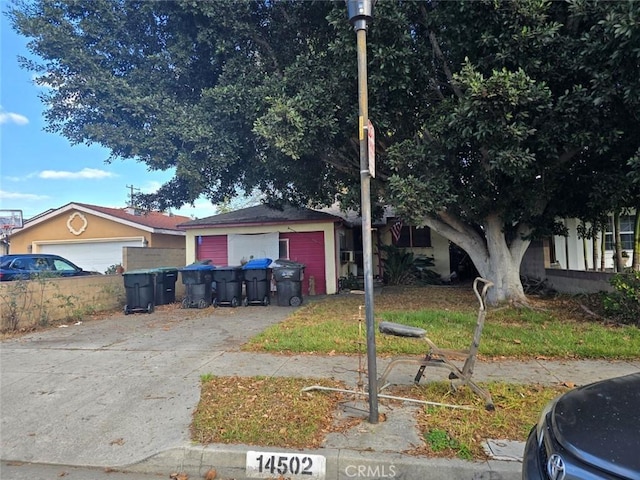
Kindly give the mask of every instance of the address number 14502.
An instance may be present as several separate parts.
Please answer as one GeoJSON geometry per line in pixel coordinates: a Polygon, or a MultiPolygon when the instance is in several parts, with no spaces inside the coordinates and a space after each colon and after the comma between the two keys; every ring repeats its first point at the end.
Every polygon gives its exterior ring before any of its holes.
{"type": "Polygon", "coordinates": [[[246,458],[246,476],[252,478],[270,478],[276,476],[286,476],[287,478],[312,479],[324,480],[326,473],[326,457],[319,455],[299,454],[289,453],[248,451],[246,458]]]}

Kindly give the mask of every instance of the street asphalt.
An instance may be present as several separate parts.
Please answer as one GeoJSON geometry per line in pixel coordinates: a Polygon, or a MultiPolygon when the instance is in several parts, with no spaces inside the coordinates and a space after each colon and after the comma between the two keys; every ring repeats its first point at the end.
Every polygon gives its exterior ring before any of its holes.
{"type": "MultiPolygon", "coordinates": [[[[184,310],[167,305],[150,314],[117,315],[27,334],[1,342],[0,382],[0,479],[17,479],[20,465],[39,465],[43,468],[91,469],[129,472],[129,479],[158,475],[167,479],[172,472],[186,473],[191,479],[203,477],[213,467],[219,479],[242,479],[258,474],[247,471],[247,460],[284,454],[290,466],[307,459],[324,462],[324,477],[303,475],[290,478],[324,478],[331,480],[390,478],[410,480],[449,479],[520,479],[522,444],[496,440],[488,445],[494,459],[482,462],[425,458],[402,453],[420,444],[414,417],[416,404],[380,405],[387,420],[373,425],[365,421],[344,434],[329,434],[322,448],[305,452],[243,445],[196,445],[190,440],[189,425],[200,394],[200,378],[202,374],[251,376],[255,375],[339,379],[354,389],[358,380],[358,356],[281,355],[242,352],[239,347],[252,336],[289,316],[294,308],[271,306],[184,310]]],[[[640,361],[491,361],[478,361],[473,378],[478,381],[498,380],[525,383],[580,385],[640,370],[640,361]]],[[[410,384],[416,371],[413,365],[395,369],[389,380],[397,384],[410,384]]],[[[389,360],[379,359],[378,373],[389,360]]]]}

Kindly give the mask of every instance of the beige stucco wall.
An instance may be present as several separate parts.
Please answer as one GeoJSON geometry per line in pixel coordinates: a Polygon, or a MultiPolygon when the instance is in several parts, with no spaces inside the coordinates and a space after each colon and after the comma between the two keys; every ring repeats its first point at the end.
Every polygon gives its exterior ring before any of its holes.
{"type": "MultiPolygon", "coordinates": [[[[439,234],[432,229],[430,234],[431,236],[431,247],[425,248],[415,248],[409,249],[416,255],[421,255],[434,258],[435,266],[431,269],[446,278],[451,272],[449,248],[449,240],[439,234]]],[[[386,229],[382,234],[382,240],[384,244],[388,245],[392,244],[392,238],[390,230],[386,229]]],[[[376,261],[374,257],[374,262],[376,261]]]]}
{"type": "Polygon", "coordinates": [[[186,235],[186,264],[196,261],[196,237],[201,236],[238,234],[252,234],[306,232],[311,232],[322,231],[324,236],[326,287],[327,294],[333,294],[337,292],[337,281],[338,255],[335,243],[336,236],[334,223],[294,223],[296,224],[282,225],[244,226],[232,227],[221,229],[213,229],[207,228],[187,230],[186,235]]]}
{"type": "Polygon", "coordinates": [[[29,253],[29,251],[38,252],[39,245],[46,243],[104,241],[147,240],[149,247],[172,248],[184,248],[184,236],[164,234],[153,234],[147,231],[84,212],[69,210],[28,228],[15,230],[10,237],[10,253],[29,253]],[[82,218],[86,219],[86,228],[82,230],[85,222],[82,218]],[[72,229],[76,231],[77,235],[73,233],[72,229]]]}
{"type": "Polygon", "coordinates": [[[120,308],[124,305],[125,292],[123,279],[121,275],[98,275],[85,277],[61,278],[5,282],[0,283],[0,309],[2,322],[0,328],[7,329],[12,312],[19,316],[17,328],[26,328],[36,325],[46,325],[53,322],[82,320],[84,316],[95,312],[108,311],[120,308]]]}

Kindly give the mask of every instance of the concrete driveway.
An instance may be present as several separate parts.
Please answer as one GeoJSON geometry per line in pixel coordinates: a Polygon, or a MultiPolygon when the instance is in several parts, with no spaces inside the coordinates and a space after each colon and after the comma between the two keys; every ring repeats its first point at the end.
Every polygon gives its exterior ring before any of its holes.
{"type": "Polygon", "coordinates": [[[165,305],[151,314],[119,315],[31,334],[2,342],[0,364],[1,451],[3,459],[45,463],[100,466],[127,465],[141,460],[163,450],[188,443],[191,415],[199,399],[201,373],[215,373],[238,362],[238,354],[225,360],[225,353],[237,351],[239,345],[268,326],[284,319],[293,312],[292,308],[274,306],[184,310],[165,305]]]}

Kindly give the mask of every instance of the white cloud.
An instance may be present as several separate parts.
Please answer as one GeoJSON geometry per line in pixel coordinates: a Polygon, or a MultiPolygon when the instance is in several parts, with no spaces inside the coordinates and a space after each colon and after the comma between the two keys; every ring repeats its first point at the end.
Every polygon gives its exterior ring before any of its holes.
{"type": "Polygon", "coordinates": [[[45,170],[39,173],[37,177],[44,179],[63,179],[67,180],[86,179],[95,179],[112,178],[117,176],[116,174],[104,170],[89,168],[83,168],[82,170],[73,172],[69,171],[45,170]]]}
{"type": "Polygon", "coordinates": [[[29,123],[28,117],[17,113],[9,112],[4,111],[0,106],[0,124],[11,124],[9,123],[20,125],[25,125],[29,123]]]}
{"type": "Polygon", "coordinates": [[[0,189],[0,198],[4,200],[32,201],[37,200],[44,200],[49,198],[48,196],[44,195],[30,194],[26,193],[8,192],[0,189]]]}

